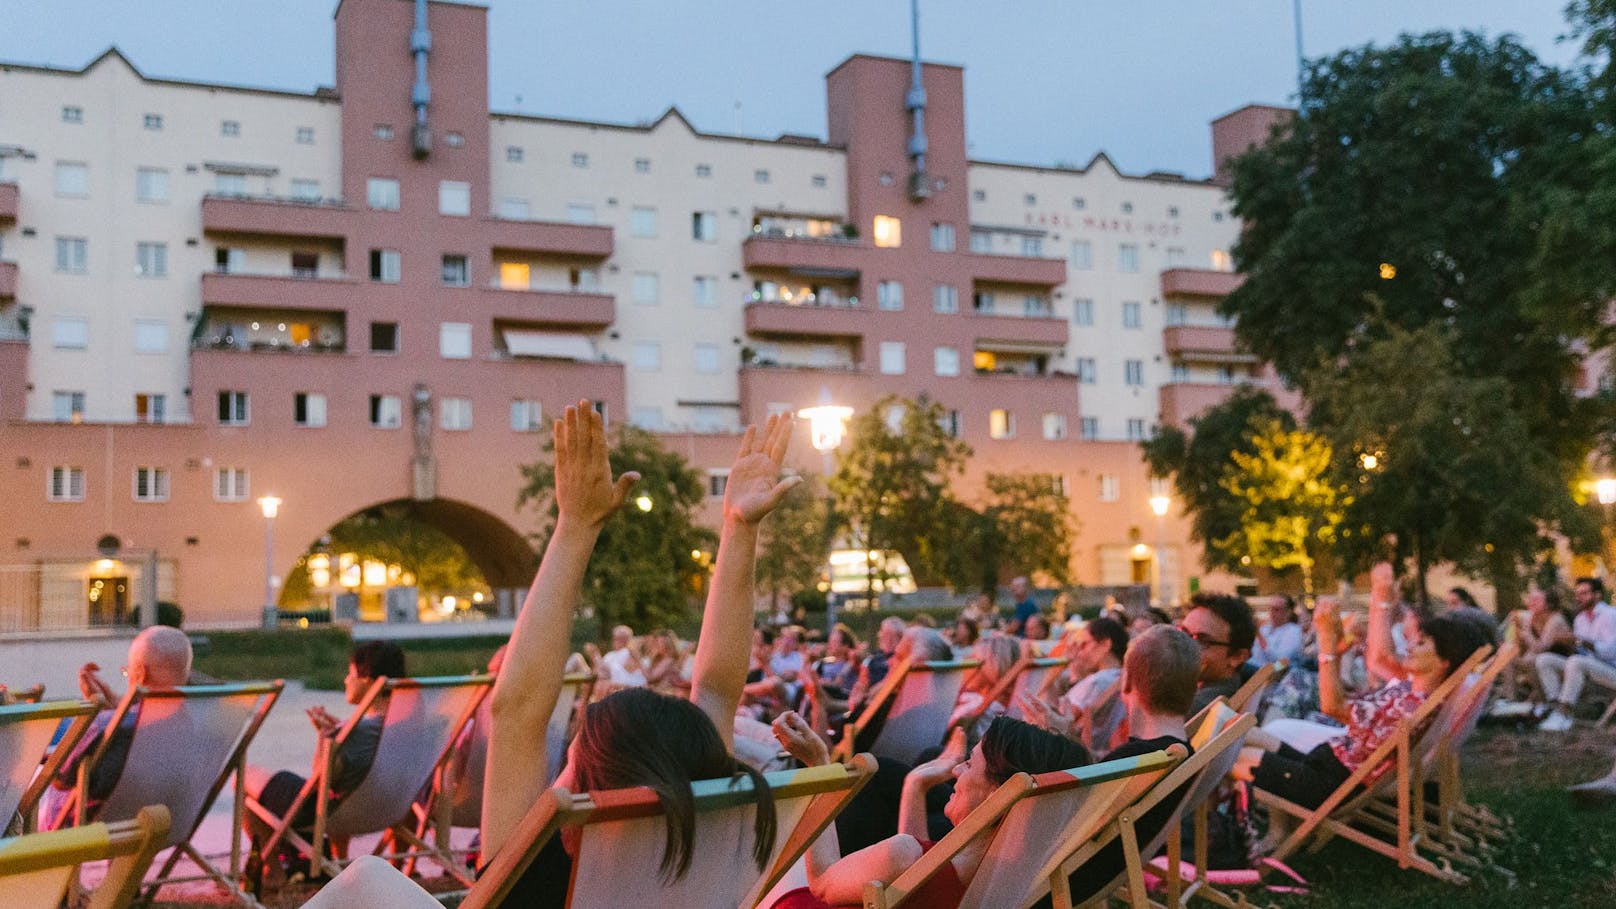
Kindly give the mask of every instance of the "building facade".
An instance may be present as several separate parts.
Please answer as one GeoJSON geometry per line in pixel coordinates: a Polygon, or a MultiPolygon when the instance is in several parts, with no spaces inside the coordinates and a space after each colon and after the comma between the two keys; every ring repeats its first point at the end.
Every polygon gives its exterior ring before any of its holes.
{"type": "MultiPolygon", "coordinates": [[[[127,559],[156,561],[157,587],[199,623],[256,622],[268,575],[282,575],[337,521],[379,504],[409,512],[461,541],[496,591],[521,589],[531,575],[537,512],[515,509],[521,466],[540,458],[545,422],[569,401],[593,400],[609,417],[649,428],[711,475],[715,503],[740,428],[774,413],[830,401],[864,409],[887,394],[930,397],[948,410],[950,428],[974,448],[966,495],[989,472],[1043,472],[1066,493],[1080,525],[1072,566],[1080,583],[1161,582],[1169,597],[1186,591],[1198,560],[1177,513],[1157,519],[1138,444],[1163,423],[1181,423],[1243,383],[1276,384],[1273,375],[1237,349],[1215,303],[1236,284],[1228,251],[1239,230],[1219,181],[1120,173],[1103,154],[1082,169],[969,160],[960,67],[924,64],[924,155],[914,156],[911,61],[854,55],[827,75],[827,134],[761,139],[699,132],[675,110],[633,127],[489,111],[486,10],[456,3],[428,4],[427,105],[415,106],[414,5],[403,0],[342,0],[336,11],[336,85],[307,93],[152,79],[113,49],[80,70],[0,64],[0,431],[7,457],[0,465],[0,565],[22,576],[0,579],[0,629],[80,625],[116,614],[89,594],[127,580],[127,559]],[[258,496],[282,499],[267,568],[258,496]],[[107,535],[120,545],[112,556],[94,550],[107,535]]],[[[1281,110],[1247,107],[1213,124],[1215,161],[1260,140],[1281,110]]],[[[795,454],[807,470],[820,466],[804,437],[795,454]]]]}

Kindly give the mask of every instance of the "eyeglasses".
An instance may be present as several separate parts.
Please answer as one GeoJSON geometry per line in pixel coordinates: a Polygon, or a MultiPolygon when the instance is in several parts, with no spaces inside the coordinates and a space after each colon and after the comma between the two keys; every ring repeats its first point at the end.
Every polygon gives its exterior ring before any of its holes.
{"type": "Polygon", "coordinates": [[[1220,646],[1229,647],[1230,641],[1216,639],[1207,633],[1193,631],[1181,623],[1175,626],[1194,640],[1200,647],[1205,648],[1220,646]]]}

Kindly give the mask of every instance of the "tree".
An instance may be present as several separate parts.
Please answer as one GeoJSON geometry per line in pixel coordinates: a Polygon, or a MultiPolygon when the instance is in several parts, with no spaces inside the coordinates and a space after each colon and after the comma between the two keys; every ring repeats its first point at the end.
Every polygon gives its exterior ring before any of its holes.
{"type": "Polygon", "coordinates": [[[951,541],[950,526],[954,497],[951,486],[971,454],[970,446],[948,434],[941,426],[946,411],[936,402],[887,396],[853,418],[849,430],[851,442],[830,482],[839,525],[865,550],[896,550],[904,556],[919,583],[932,584],[944,579],[951,541]],[[889,427],[887,417],[894,407],[903,411],[895,426],[889,427]]]}
{"type": "Polygon", "coordinates": [[[993,582],[1002,581],[1007,567],[1013,573],[1040,574],[1056,584],[1064,585],[1070,581],[1071,546],[1075,531],[1075,523],[1065,493],[1056,490],[1047,474],[990,474],[985,479],[987,494],[981,514],[995,542],[989,549],[994,557],[989,562],[993,570],[993,582]]]}
{"type": "Polygon", "coordinates": [[[782,594],[791,595],[814,586],[827,563],[833,527],[829,504],[822,487],[809,478],[789,491],[761,528],[755,572],[757,590],[769,596],[772,605],[779,606],[782,594]]]}
{"type": "Polygon", "coordinates": [[[1217,544],[1240,531],[1245,504],[1222,484],[1235,453],[1253,453],[1252,437],[1259,428],[1274,422],[1287,431],[1295,426],[1294,418],[1263,391],[1243,386],[1226,401],[1191,420],[1189,433],[1175,427],[1163,427],[1152,439],[1142,444],[1145,458],[1155,475],[1173,478],[1174,488],[1191,520],[1191,537],[1202,544],[1202,562],[1209,571],[1223,570],[1237,573],[1245,571],[1240,558],[1244,553],[1223,548],[1217,544]]]}
{"type": "MultiPolygon", "coordinates": [[[[628,424],[620,424],[613,434],[610,461],[614,472],[638,471],[641,477],[628,506],[611,516],[600,534],[585,577],[583,596],[596,613],[600,637],[604,639],[613,625],[622,623],[646,631],[690,614],[692,597],[699,592],[706,574],[707,554],[715,551],[716,535],[695,523],[694,515],[704,498],[703,478],[679,455],[662,448],[653,434],[628,424]]],[[[545,503],[547,523],[536,539],[543,550],[555,528],[556,510],[553,502],[554,470],[552,463],[543,461],[522,467],[526,484],[519,492],[518,505],[545,503]]]]}
{"type": "Polygon", "coordinates": [[[1345,516],[1344,511],[1353,501],[1347,486],[1338,479],[1333,449],[1325,438],[1307,431],[1286,429],[1278,420],[1269,419],[1251,435],[1251,452],[1235,451],[1219,486],[1244,504],[1239,530],[1215,544],[1229,554],[1242,553],[1258,566],[1275,571],[1300,570],[1305,595],[1314,594],[1314,568],[1321,558],[1327,558],[1345,516]]]}
{"type": "Polygon", "coordinates": [[[321,545],[303,556],[287,578],[282,595],[283,603],[307,602],[313,589],[308,573],[308,557],[321,549],[336,553],[353,553],[358,559],[398,566],[423,593],[462,593],[486,587],[484,576],[461,545],[437,528],[413,516],[408,505],[395,504],[372,508],[355,514],[334,525],[329,532],[329,545],[321,545]]]}

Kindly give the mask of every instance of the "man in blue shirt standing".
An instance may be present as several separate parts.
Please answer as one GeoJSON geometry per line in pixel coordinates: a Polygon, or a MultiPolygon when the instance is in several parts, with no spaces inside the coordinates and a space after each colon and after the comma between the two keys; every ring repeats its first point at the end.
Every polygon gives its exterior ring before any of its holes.
{"type": "Polygon", "coordinates": [[[1009,584],[1014,607],[1009,633],[1016,636],[1023,635],[1027,619],[1038,613],[1039,609],[1031,594],[1031,588],[1028,578],[1024,576],[1017,576],[1009,584]]]}

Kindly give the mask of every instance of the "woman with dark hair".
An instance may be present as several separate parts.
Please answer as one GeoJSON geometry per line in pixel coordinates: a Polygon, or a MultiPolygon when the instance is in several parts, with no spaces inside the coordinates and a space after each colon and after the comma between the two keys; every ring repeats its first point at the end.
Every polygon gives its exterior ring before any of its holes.
{"type": "MultiPolygon", "coordinates": [[[[861,902],[864,885],[871,881],[891,882],[933,846],[927,834],[926,794],[931,788],[952,778],[955,787],[943,811],[951,823],[957,825],[1018,771],[1036,774],[1084,766],[1090,762],[1089,752],[1079,743],[1019,721],[999,716],[989,726],[967,758],[962,736],[956,734],[941,757],[912,769],[904,783],[897,834],[844,857],[840,855],[835,826],[831,824],[805,855],[809,886],[785,893],[770,909],[819,909],[861,902]]],[[[982,862],[990,838],[983,835],[964,848],[940,872],[908,898],[910,904],[931,909],[956,908],[982,862]]],[[[824,743],[796,713],[783,714],[774,726],[782,745],[808,767],[829,762],[824,743]]]]}
{"type": "MultiPolygon", "coordinates": [[[[773,804],[764,778],[732,757],[733,725],[745,678],[751,636],[753,573],[759,524],[799,478],[778,479],[793,423],[789,417],[771,417],[762,434],[749,426],[729,478],[717,559],[695,655],[691,694],[688,700],[639,689],[619,691],[586,708],[555,786],[574,791],[648,787],[656,793],[667,819],[667,842],[659,869],[664,881],[680,880],[689,869],[696,830],[690,782],[705,779],[751,779],[757,807],[752,858],[761,870],[776,838],[773,804]]],[[[572,623],[590,554],[606,521],[622,506],[638,476],[632,471],[612,480],[602,419],[585,400],[554,423],[556,524],[513,632],[502,671],[495,682],[481,831],[484,855],[492,857],[507,846],[522,817],[543,793],[547,727],[562,686],[572,623]]],[[[576,837],[566,831],[537,854],[503,905],[513,907],[564,906],[576,837]]]]}

